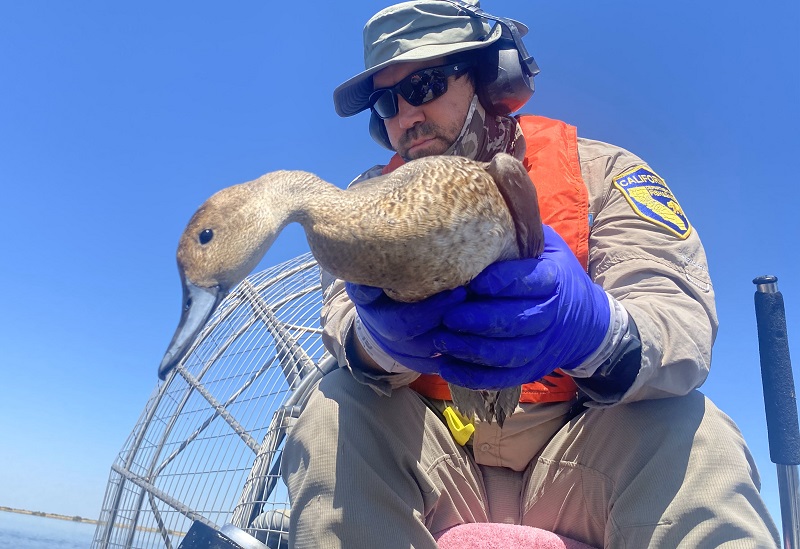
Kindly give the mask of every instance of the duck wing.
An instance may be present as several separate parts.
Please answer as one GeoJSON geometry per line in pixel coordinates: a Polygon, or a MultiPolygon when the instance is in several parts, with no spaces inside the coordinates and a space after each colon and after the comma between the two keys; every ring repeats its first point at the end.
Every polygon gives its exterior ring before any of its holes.
{"type": "Polygon", "coordinates": [[[495,156],[493,160],[486,165],[486,170],[492,177],[510,212],[515,225],[520,258],[533,258],[541,254],[544,248],[544,238],[536,188],[522,163],[510,155],[502,153],[495,156]]]}

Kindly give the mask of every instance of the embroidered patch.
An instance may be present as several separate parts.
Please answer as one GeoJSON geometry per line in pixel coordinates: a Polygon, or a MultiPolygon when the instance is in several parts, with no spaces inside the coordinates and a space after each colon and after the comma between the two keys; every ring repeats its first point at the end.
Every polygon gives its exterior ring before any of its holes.
{"type": "Polygon", "coordinates": [[[685,239],[691,232],[691,225],[679,204],[663,179],[644,166],[638,166],[616,177],[613,181],[614,185],[621,191],[635,212],[642,218],[666,229],[680,238],[685,239]]]}

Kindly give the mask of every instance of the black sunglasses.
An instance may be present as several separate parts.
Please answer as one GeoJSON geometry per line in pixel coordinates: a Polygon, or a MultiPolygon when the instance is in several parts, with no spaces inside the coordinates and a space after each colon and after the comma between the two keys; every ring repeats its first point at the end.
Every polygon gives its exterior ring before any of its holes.
{"type": "Polygon", "coordinates": [[[467,63],[455,63],[455,64],[426,68],[412,73],[404,78],[392,87],[376,89],[369,97],[369,105],[373,112],[381,119],[388,119],[397,115],[398,111],[397,94],[401,95],[411,106],[418,106],[427,103],[443,95],[447,90],[447,81],[449,76],[456,75],[466,72],[471,66],[467,63]]]}

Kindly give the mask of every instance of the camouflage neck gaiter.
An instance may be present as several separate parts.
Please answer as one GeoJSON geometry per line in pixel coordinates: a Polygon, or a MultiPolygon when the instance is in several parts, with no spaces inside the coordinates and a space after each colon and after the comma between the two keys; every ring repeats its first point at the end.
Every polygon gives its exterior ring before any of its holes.
{"type": "Polygon", "coordinates": [[[488,114],[480,103],[476,94],[471,103],[462,131],[452,146],[443,154],[462,156],[478,161],[489,162],[498,152],[505,152],[522,160],[525,153],[525,141],[519,126],[513,118],[488,114]]]}

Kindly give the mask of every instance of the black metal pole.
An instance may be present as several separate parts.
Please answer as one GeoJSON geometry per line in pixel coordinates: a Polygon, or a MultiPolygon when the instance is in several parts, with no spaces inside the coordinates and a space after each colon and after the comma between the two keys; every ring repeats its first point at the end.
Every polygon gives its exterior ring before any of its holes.
{"type": "Polygon", "coordinates": [[[771,461],[777,466],[784,549],[800,549],[800,483],[797,466],[800,462],[800,432],[794,383],[789,352],[783,296],[777,289],[777,277],[769,275],[755,278],[753,282],[757,287],[754,300],[755,304],[765,408],[771,461]]]}

